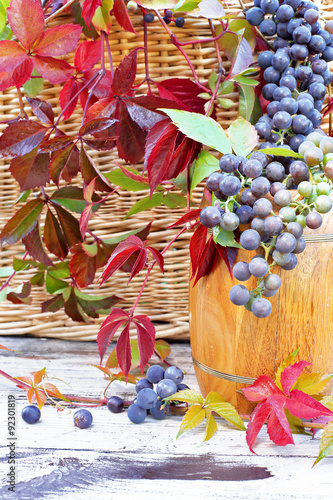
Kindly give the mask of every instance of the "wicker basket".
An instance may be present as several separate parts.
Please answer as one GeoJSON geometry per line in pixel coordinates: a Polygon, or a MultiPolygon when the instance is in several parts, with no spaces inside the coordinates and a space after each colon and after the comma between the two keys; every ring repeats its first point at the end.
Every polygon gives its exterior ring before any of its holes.
{"type": "MultiPolygon", "coordinates": [[[[184,233],[165,255],[165,272],[163,276],[156,268],[152,272],[137,309],[138,313],[147,314],[155,324],[158,338],[189,339],[188,314],[188,285],[189,257],[188,246],[191,234],[184,233]]],[[[43,287],[34,287],[31,305],[15,305],[7,301],[0,303],[0,335],[31,334],[35,336],[77,340],[95,340],[103,316],[89,324],[75,323],[61,311],[54,313],[41,313],[40,304],[48,298],[43,287]]],[[[93,217],[89,227],[100,238],[110,238],[131,230],[145,226],[149,221],[154,220],[148,242],[160,250],[177,234],[177,229],[165,229],[183,214],[183,209],[171,211],[165,206],[135,215],[123,222],[123,217],[134,203],[149,193],[147,191],[135,192],[120,191],[120,196],[112,198],[98,211],[98,216],[93,217]]],[[[191,72],[183,57],[172,43],[162,27],[157,23],[148,26],[149,64],[151,77],[157,81],[173,77],[192,77],[191,72]]],[[[143,29],[141,16],[133,16],[132,21],[139,36],[125,32],[115,21],[109,38],[114,62],[116,66],[133,48],[143,45],[143,29]]],[[[90,294],[109,295],[116,294],[126,300],[130,309],[138,294],[145,274],[140,272],[127,287],[128,274],[116,273],[116,275],[101,287],[94,283],[88,289],[90,294]]],[[[8,162],[1,162],[0,167],[0,228],[18,209],[14,205],[20,194],[19,187],[10,174],[8,162]]],[[[201,80],[207,79],[213,68],[217,67],[217,60],[213,44],[196,44],[185,48],[201,80]]],[[[181,41],[211,36],[207,20],[187,17],[184,28],[174,30],[181,41]]],[[[0,120],[17,117],[19,109],[16,91],[11,89],[0,94],[0,120]]],[[[114,160],[118,158],[115,152],[103,152],[91,151],[90,154],[102,172],[106,172],[115,167],[114,160]]],[[[237,117],[238,93],[228,96],[236,103],[227,111],[219,110],[218,120],[225,129],[237,117]]],[[[13,256],[23,256],[24,246],[18,244],[3,249],[0,258],[0,268],[10,266],[13,256]]],[[[60,112],[58,101],[61,86],[52,86],[46,84],[42,96],[52,103],[56,114],[60,112]]],[[[78,107],[69,120],[62,124],[62,129],[70,135],[80,127],[82,112],[78,107]]],[[[31,277],[30,271],[17,274],[10,283],[14,287],[31,277]]],[[[142,50],[138,54],[138,82],[144,78],[144,64],[142,50]]],[[[193,193],[193,204],[198,204],[201,197],[202,188],[198,187],[193,193]]],[[[333,18],[333,6],[323,6],[326,18],[333,18]]],[[[228,2],[228,6],[238,5],[237,1],[228,2]]],[[[225,69],[231,64],[224,58],[225,69]]]]}

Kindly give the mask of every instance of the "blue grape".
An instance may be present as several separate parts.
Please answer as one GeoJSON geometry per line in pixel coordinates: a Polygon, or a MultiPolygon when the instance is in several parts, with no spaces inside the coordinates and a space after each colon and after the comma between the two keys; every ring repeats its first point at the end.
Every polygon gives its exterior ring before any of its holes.
{"type": "Polygon", "coordinates": [[[267,14],[271,14],[275,13],[279,6],[279,1],[277,0],[261,0],[260,8],[267,14]]]}
{"type": "Polygon", "coordinates": [[[40,417],[41,417],[41,413],[38,407],[33,405],[32,405],[24,407],[21,413],[21,416],[24,421],[29,424],[33,424],[39,421],[40,417]]]}
{"type": "Polygon", "coordinates": [[[168,379],[173,381],[177,385],[181,383],[183,379],[184,375],[183,371],[179,368],[175,366],[169,366],[165,371],[165,379],[168,379]]]}
{"type": "Polygon", "coordinates": [[[123,407],[124,407],[123,403],[123,399],[117,396],[113,396],[109,398],[107,402],[107,408],[113,413],[119,413],[123,411],[123,407]]]}
{"type": "Polygon", "coordinates": [[[276,16],[277,20],[283,23],[290,21],[293,18],[294,14],[294,10],[290,5],[284,4],[279,7],[276,12],[276,16]]]}
{"type": "Polygon", "coordinates": [[[155,391],[153,389],[149,388],[144,388],[138,393],[137,398],[137,403],[141,408],[146,409],[146,410],[151,408],[156,405],[157,401],[157,395],[155,391]]]}
{"type": "Polygon", "coordinates": [[[258,55],[258,64],[260,68],[265,69],[271,66],[271,62],[274,55],[274,53],[270,51],[264,51],[258,55]]]}
{"type": "Polygon", "coordinates": [[[73,416],[74,424],[77,428],[78,427],[82,429],[87,428],[92,424],[93,418],[91,412],[86,409],[81,409],[77,411],[76,411],[73,416]]]}
{"type": "Polygon", "coordinates": [[[127,415],[131,422],[138,424],[143,422],[147,416],[147,410],[140,407],[138,403],[134,403],[128,408],[127,415]]]}
{"type": "Polygon", "coordinates": [[[175,382],[173,380],[169,379],[163,379],[158,383],[156,387],[156,391],[158,395],[162,399],[166,398],[176,393],[177,391],[177,386],[175,382]]]}
{"type": "Polygon", "coordinates": [[[286,97],[280,100],[280,111],[285,111],[291,115],[296,114],[298,110],[298,102],[294,99],[290,97],[286,97]]]}
{"type": "Polygon", "coordinates": [[[150,413],[154,419],[161,420],[165,418],[167,418],[166,417],[168,413],[168,405],[163,405],[163,403],[162,401],[158,401],[154,407],[150,408],[150,413]]]}
{"type": "Polygon", "coordinates": [[[153,365],[148,368],[146,375],[147,378],[151,383],[156,384],[159,382],[164,378],[165,371],[163,367],[159,365],[153,365]]]}
{"type": "Polygon", "coordinates": [[[264,11],[257,7],[251,7],[246,13],[246,19],[249,24],[253,26],[259,26],[260,24],[264,19],[264,11]]]}
{"type": "Polygon", "coordinates": [[[137,394],[142,390],[146,388],[154,389],[153,388],[153,384],[146,378],[142,378],[136,383],[135,388],[137,394]]]}
{"type": "Polygon", "coordinates": [[[273,20],[269,19],[265,19],[260,23],[259,28],[260,32],[264,35],[269,36],[273,36],[276,32],[277,28],[276,24],[273,20]]]}

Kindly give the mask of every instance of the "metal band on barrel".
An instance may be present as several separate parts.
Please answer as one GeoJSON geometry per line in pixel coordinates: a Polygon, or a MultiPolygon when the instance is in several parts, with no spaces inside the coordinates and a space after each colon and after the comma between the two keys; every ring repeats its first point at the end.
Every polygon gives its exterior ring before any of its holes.
{"type": "Polygon", "coordinates": [[[248,384],[249,385],[254,383],[256,379],[254,378],[247,377],[234,375],[222,372],[219,371],[211,368],[198,361],[192,356],[193,363],[200,369],[208,374],[221,379],[236,383],[248,384]]]}
{"type": "Polygon", "coordinates": [[[313,235],[309,234],[303,235],[303,237],[307,243],[311,243],[328,242],[333,242],[333,234],[331,233],[327,234],[315,234],[313,235]]]}

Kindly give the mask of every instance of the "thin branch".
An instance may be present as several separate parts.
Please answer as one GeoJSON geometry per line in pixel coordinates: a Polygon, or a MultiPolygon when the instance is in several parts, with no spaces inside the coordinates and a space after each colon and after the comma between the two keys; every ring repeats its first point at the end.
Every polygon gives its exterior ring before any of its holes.
{"type": "Polygon", "coordinates": [[[19,87],[17,87],[17,92],[19,103],[20,108],[20,112],[19,114],[20,118],[25,119],[27,118],[27,114],[25,112],[23,100],[21,91],[19,87]]]}
{"type": "Polygon", "coordinates": [[[105,36],[105,40],[107,49],[108,57],[110,65],[110,69],[112,78],[113,80],[114,74],[113,60],[112,56],[109,41],[108,36],[105,36]]]}
{"type": "Polygon", "coordinates": [[[147,28],[147,24],[144,20],[143,22],[144,28],[144,50],[145,70],[145,80],[147,81],[148,89],[148,95],[152,95],[150,80],[149,71],[148,52],[148,39],[147,28]]]}
{"type": "MultiPolygon", "coordinates": [[[[13,272],[8,278],[5,282],[0,288],[0,292],[6,288],[9,284],[11,280],[15,275],[17,272],[15,269],[13,272]]],[[[23,256],[22,259],[23,260],[25,260],[28,255],[28,252],[26,251],[23,256]]]]}
{"type": "Polygon", "coordinates": [[[75,2],[77,0],[69,0],[68,2],[51,15],[45,19],[44,24],[46,24],[51,20],[52,20],[56,17],[61,13],[63,12],[75,2]]]}

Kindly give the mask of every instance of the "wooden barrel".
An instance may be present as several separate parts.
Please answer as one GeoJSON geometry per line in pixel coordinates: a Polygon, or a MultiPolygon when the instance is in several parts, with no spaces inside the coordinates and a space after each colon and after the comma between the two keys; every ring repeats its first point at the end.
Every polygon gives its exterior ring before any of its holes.
{"type": "MultiPolygon", "coordinates": [[[[233,305],[229,298],[229,291],[232,286],[241,282],[231,278],[226,266],[222,260],[209,276],[201,279],[194,288],[190,283],[189,304],[190,333],[193,361],[199,386],[204,396],[210,391],[216,391],[237,407],[241,413],[251,412],[254,406],[238,391],[247,384],[253,383],[254,379],[263,374],[273,377],[281,361],[299,347],[299,358],[312,363],[309,371],[328,373],[333,373],[333,211],[323,216],[323,225],[316,231],[305,230],[304,234],[307,244],[305,251],[298,255],[298,265],[293,271],[284,271],[277,265],[275,272],[281,276],[282,284],[278,293],[270,299],[272,306],[272,313],[267,319],[258,319],[243,307],[233,305]]],[[[237,261],[250,261],[255,252],[239,250],[237,261]]],[[[244,283],[249,289],[255,287],[256,277],[244,283]]]]}

